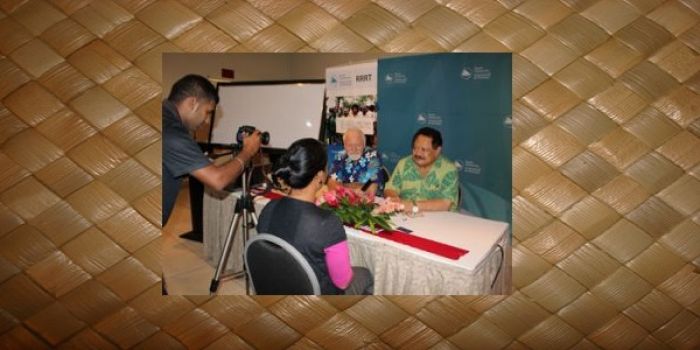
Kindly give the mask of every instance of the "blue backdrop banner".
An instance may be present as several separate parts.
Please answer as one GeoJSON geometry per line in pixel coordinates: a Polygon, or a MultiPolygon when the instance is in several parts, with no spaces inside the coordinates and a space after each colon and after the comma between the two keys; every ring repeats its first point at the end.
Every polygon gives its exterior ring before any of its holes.
{"type": "Polygon", "coordinates": [[[443,155],[453,161],[459,170],[461,198],[459,207],[483,217],[512,223],[511,195],[512,171],[511,155],[512,131],[512,58],[510,53],[452,53],[448,54],[432,54],[380,59],[378,63],[378,126],[379,150],[382,154],[384,164],[391,174],[399,159],[411,154],[411,138],[420,127],[429,126],[441,131],[443,138],[443,155]]]}

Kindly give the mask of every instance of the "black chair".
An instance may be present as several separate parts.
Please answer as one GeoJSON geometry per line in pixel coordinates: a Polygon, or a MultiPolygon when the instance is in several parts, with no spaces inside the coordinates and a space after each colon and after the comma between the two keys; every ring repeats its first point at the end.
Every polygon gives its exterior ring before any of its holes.
{"type": "Polygon", "coordinates": [[[379,172],[378,177],[378,183],[379,183],[377,195],[383,196],[385,194],[383,194],[385,187],[386,183],[388,183],[390,178],[390,174],[386,166],[382,166],[379,172]]]}
{"type": "Polygon", "coordinates": [[[307,260],[290,244],[278,237],[270,234],[260,233],[246,243],[244,257],[246,266],[254,293],[260,295],[321,295],[320,285],[314,272],[307,260]]]}
{"type": "Polygon", "coordinates": [[[379,181],[383,182],[384,183],[388,182],[390,178],[390,174],[388,170],[385,166],[382,166],[379,173],[379,181]]]}

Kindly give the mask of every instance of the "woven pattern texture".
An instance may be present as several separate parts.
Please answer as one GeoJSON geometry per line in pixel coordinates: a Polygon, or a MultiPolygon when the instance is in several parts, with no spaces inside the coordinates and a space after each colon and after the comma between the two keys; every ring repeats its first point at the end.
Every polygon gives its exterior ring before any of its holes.
{"type": "Polygon", "coordinates": [[[228,0],[1,0],[0,9],[0,348],[85,348],[328,349],[421,349],[560,348],[647,349],[700,347],[700,27],[700,2],[693,0],[375,0],[228,0]],[[163,52],[426,52],[513,51],[513,295],[499,296],[252,297],[160,296],[161,146],[160,142],[161,56],[163,52]]]}

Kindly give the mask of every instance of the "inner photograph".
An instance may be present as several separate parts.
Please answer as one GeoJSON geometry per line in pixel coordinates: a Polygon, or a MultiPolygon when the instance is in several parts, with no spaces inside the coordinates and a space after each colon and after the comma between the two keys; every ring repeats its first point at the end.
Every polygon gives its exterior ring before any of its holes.
{"type": "Polygon", "coordinates": [[[512,196],[512,62],[511,53],[373,54],[319,54],[315,53],[259,54],[238,53],[214,54],[165,53],[163,57],[162,146],[163,294],[178,295],[475,295],[511,294],[512,196]]]}

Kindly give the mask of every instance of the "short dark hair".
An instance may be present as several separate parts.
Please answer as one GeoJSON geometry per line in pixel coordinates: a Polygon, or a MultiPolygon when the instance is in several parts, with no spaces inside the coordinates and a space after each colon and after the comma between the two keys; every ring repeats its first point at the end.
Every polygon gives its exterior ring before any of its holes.
{"type": "Polygon", "coordinates": [[[181,102],[188,97],[194,97],[198,100],[212,101],[217,105],[219,101],[219,97],[216,89],[212,83],[207,79],[199,75],[190,74],[181,78],[174,84],[168,97],[168,100],[176,104],[181,102]]]}
{"type": "Polygon", "coordinates": [[[421,135],[431,138],[432,148],[437,149],[438,147],[442,147],[443,142],[441,134],[438,130],[430,127],[423,127],[416,132],[413,137],[411,145],[413,146],[418,136],[421,135]]]}
{"type": "Polygon", "coordinates": [[[294,189],[301,189],[307,187],[318,172],[326,169],[327,159],[327,155],[325,147],[320,141],[309,138],[294,141],[285,154],[280,159],[274,167],[273,176],[276,180],[282,180],[285,184],[294,189]]]}

